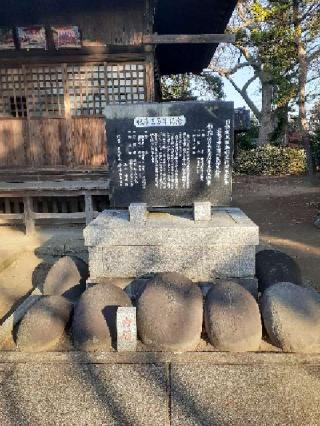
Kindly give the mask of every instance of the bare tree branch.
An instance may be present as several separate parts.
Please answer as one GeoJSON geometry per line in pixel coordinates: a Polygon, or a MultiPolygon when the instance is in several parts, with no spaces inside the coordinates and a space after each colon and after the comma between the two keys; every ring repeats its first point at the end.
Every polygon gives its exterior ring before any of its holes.
{"type": "Polygon", "coordinates": [[[228,75],[224,77],[231,83],[231,84],[234,88],[242,97],[248,106],[259,121],[261,120],[261,113],[254,103],[250,98],[247,92],[247,90],[250,84],[251,84],[256,80],[257,76],[253,76],[246,84],[243,88],[240,88],[232,78],[232,77],[228,75]]]}

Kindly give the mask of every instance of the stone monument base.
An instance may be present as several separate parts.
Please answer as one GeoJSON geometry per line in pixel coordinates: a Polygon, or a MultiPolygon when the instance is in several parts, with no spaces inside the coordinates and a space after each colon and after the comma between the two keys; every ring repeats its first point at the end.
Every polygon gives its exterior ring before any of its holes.
{"type": "Polygon", "coordinates": [[[135,278],[146,274],[171,271],[180,273],[197,282],[207,282],[215,279],[236,278],[249,278],[255,276],[255,253],[256,247],[259,243],[259,228],[238,208],[213,208],[207,203],[195,203],[194,209],[164,209],[148,212],[145,204],[131,204],[129,211],[121,210],[111,210],[105,211],[84,230],[85,243],[89,251],[90,282],[103,278],[135,278]]]}

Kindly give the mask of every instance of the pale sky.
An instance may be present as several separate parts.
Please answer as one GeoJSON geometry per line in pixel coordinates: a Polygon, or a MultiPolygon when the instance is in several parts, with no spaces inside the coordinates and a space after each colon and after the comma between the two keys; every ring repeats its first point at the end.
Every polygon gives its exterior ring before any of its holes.
{"type": "MultiPolygon", "coordinates": [[[[225,78],[224,81],[224,91],[226,95],[225,101],[233,101],[235,104],[235,108],[244,107],[248,108],[245,102],[241,96],[225,78]]],[[[251,98],[260,110],[261,106],[261,95],[259,92],[259,86],[258,81],[255,81],[250,87],[249,93],[251,98]]],[[[240,70],[233,78],[241,88],[252,75],[248,68],[240,70]]]]}
{"type": "MultiPolygon", "coordinates": [[[[235,108],[244,107],[249,108],[241,96],[226,79],[223,79],[224,85],[224,92],[226,96],[225,101],[233,101],[235,104],[235,108]]],[[[261,106],[261,93],[260,93],[258,80],[256,80],[250,87],[249,93],[250,97],[258,107],[260,110],[261,106]]],[[[241,88],[246,82],[253,74],[252,72],[249,72],[249,68],[240,70],[233,78],[241,88]]],[[[315,103],[318,98],[310,99],[307,103],[307,110],[311,111],[315,103]]],[[[318,79],[316,82],[307,86],[307,91],[314,91],[319,83],[318,79]]]]}

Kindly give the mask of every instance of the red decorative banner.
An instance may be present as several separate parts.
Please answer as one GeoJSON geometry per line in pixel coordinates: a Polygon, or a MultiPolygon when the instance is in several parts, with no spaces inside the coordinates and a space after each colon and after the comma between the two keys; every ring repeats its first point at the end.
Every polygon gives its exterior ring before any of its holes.
{"type": "Polygon", "coordinates": [[[67,48],[81,48],[81,36],[78,26],[62,26],[60,27],[52,27],[54,42],[56,49],[67,48]]]}
{"type": "Polygon", "coordinates": [[[9,28],[3,27],[1,28],[0,29],[0,50],[14,50],[15,48],[14,38],[13,34],[13,30],[9,28]]]}
{"type": "Polygon", "coordinates": [[[45,28],[42,26],[34,26],[30,27],[17,27],[19,42],[21,49],[47,49],[47,45],[45,28]]]}

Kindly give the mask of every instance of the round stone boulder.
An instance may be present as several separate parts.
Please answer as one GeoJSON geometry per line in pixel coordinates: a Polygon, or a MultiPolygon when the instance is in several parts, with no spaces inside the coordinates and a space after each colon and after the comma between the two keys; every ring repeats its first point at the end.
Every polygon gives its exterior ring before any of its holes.
{"type": "Polygon", "coordinates": [[[43,293],[46,295],[62,295],[71,300],[76,300],[85,291],[86,285],[86,281],[88,277],[88,265],[79,258],[72,256],[67,256],[59,259],[51,268],[48,273],[43,286],[43,293]]]}
{"type": "Polygon", "coordinates": [[[104,284],[98,284],[86,290],[81,297],[75,308],[72,328],[74,344],[79,350],[91,352],[96,351],[112,351],[112,344],[116,343],[116,316],[118,307],[128,307],[132,306],[130,299],[123,290],[116,286],[104,284]]]}
{"type": "Polygon", "coordinates": [[[194,350],[198,344],[201,336],[203,319],[203,300],[201,291],[197,285],[183,275],[176,273],[159,273],[148,281],[143,292],[138,300],[137,307],[137,325],[139,335],[144,344],[148,345],[156,350],[179,352],[194,350]]]}
{"type": "Polygon", "coordinates": [[[275,250],[263,250],[256,254],[256,274],[259,284],[259,291],[262,293],[273,285],[280,282],[290,282],[298,285],[302,285],[302,278],[299,266],[293,258],[282,252],[275,250]]]}
{"type": "Polygon", "coordinates": [[[44,296],[32,306],[23,318],[18,328],[17,335],[17,345],[18,349],[24,352],[39,352],[50,351],[56,347],[63,335],[72,313],[73,305],[62,296],[44,296]]]}
{"type": "Polygon", "coordinates": [[[143,278],[137,278],[133,280],[132,281],[124,290],[126,293],[130,298],[130,299],[136,303],[139,298],[142,294],[146,286],[150,279],[149,277],[148,279],[141,277],[143,278]]]}
{"type": "Polygon", "coordinates": [[[266,290],[261,300],[261,310],[264,324],[271,341],[275,345],[287,352],[312,352],[316,345],[320,345],[320,295],[315,290],[308,288],[304,288],[291,283],[279,283],[266,290]]]}
{"type": "Polygon", "coordinates": [[[92,284],[98,285],[99,284],[108,285],[112,285],[120,288],[124,290],[133,280],[133,278],[112,278],[100,277],[102,278],[97,278],[92,284]]]}
{"type": "Polygon", "coordinates": [[[261,318],[258,305],[253,296],[244,288],[235,282],[231,281],[221,281],[212,287],[206,297],[204,313],[206,331],[210,342],[218,351],[235,352],[242,352],[257,351],[261,345],[262,337],[262,327],[261,318]]]}

